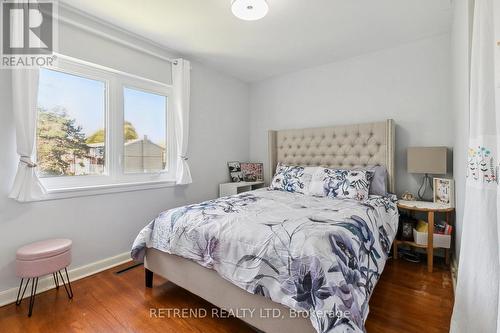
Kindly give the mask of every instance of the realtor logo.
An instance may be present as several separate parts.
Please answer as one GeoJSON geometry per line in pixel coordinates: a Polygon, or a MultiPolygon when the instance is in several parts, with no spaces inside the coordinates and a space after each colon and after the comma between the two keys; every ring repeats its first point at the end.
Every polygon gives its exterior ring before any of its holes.
{"type": "Polygon", "coordinates": [[[2,67],[32,67],[52,65],[54,46],[54,2],[26,0],[25,1],[5,2],[2,3],[2,67]]]}

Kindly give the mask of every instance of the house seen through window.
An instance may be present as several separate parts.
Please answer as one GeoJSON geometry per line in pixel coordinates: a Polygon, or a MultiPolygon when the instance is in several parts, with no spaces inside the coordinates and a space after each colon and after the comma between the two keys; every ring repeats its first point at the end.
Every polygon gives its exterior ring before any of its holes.
{"type": "Polygon", "coordinates": [[[165,140],[166,136],[166,97],[129,88],[124,88],[124,146],[125,172],[129,173],[140,172],[153,172],[165,169],[166,165],[166,144],[165,140]]]}

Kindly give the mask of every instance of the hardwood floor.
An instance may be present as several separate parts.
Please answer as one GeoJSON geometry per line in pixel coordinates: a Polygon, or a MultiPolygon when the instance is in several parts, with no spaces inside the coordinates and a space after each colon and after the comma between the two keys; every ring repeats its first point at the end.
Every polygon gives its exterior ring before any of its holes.
{"type": "MultiPolygon", "coordinates": [[[[153,289],[145,289],[144,284],[144,272],[142,267],[138,267],[121,274],[114,274],[119,270],[131,265],[126,264],[73,283],[74,299],[69,302],[63,289],[47,291],[37,296],[33,316],[27,319],[26,313],[29,302],[25,299],[19,308],[12,304],[0,308],[0,332],[163,332],[200,332],[207,333],[254,332],[249,326],[235,318],[220,319],[216,318],[150,318],[149,308],[204,308],[210,313],[213,306],[202,299],[156,276],[153,289]]],[[[448,332],[453,302],[452,282],[449,271],[437,266],[434,273],[427,273],[425,264],[414,264],[401,260],[389,260],[370,302],[370,312],[366,325],[368,333],[416,332],[448,332]]]]}
{"type": "Polygon", "coordinates": [[[425,262],[417,264],[401,260],[389,259],[370,301],[370,312],[366,324],[366,328],[369,333],[398,333],[402,332],[411,333],[434,333],[449,332],[450,322],[454,299],[451,272],[439,261],[437,266],[435,257],[434,273],[427,273],[427,266],[425,262]]]}

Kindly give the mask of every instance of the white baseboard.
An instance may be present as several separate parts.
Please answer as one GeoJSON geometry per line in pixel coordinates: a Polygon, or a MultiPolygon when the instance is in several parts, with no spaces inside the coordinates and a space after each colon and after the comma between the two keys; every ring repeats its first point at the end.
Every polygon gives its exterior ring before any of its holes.
{"type": "MultiPolygon", "coordinates": [[[[92,263],[78,267],[72,268],[68,272],[71,282],[75,281],[127,262],[131,260],[129,251],[121,254],[92,263]]],[[[16,302],[17,293],[19,287],[16,287],[0,292],[0,306],[2,306],[16,302]]],[[[39,279],[38,283],[37,294],[55,288],[55,286],[52,275],[49,275],[39,279]]]]}
{"type": "Polygon", "coordinates": [[[451,259],[451,273],[453,289],[454,293],[456,288],[458,271],[458,263],[456,258],[454,254],[451,259]]]}

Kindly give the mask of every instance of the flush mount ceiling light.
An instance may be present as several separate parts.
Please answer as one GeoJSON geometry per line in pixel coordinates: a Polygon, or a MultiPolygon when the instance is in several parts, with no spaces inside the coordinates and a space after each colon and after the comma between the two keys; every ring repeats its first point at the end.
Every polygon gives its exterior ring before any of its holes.
{"type": "Polygon", "coordinates": [[[232,2],[231,9],[233,14],[240,19],[250,21],[258,20],[264,17],[268,12],[269,7],[266,0],[233,0],[232,2]]]}

